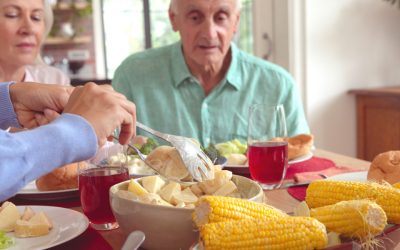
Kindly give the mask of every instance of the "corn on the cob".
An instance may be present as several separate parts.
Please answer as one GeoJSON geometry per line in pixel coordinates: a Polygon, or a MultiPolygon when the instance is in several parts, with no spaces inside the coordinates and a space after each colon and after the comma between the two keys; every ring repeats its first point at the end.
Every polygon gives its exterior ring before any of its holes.
{"type": "Polygon", "coordinates": [[[211,223],[232,220],[238,220],[246,218],[261,218],[278,217],[287,216],[285,213],[271,206],[264,204],[249,201],[237,198],[230,197],[214,196],[203,196],[197,201],[195,209],[192,215],[193,220],[197,226],[203,225],[207,223],[211,223]]]}
{"type": "Polygon", "coordinates": [[[388,221],[396,224],[400,224],[400,190],[387,185],[383,185],[375,183],[366,183],[347,181],[323,180],[315,181],[310,184],[307,190],[306,199],[307,204],[312,208],[335,204],[340,201],[363,199],[368,199],[374,201],[383,208],[387,216],[388,221]]]}
{"type": "Polygon", "coordinates": [[[394,183],[392,186],[395,188],[396,188],[400,189],[400,182],[396,182],[398,183],[394,183]]]}
{"type": "Polygon", "coordinates": [[[373,201],[365,200],[352,200],[350,201],[343,201],[332,205],[311,209],[310,213],[311,217],[315,218],[324,224],[329,231],[336,232],[348,237],[353,237],[361,239],[368,239],[382,232],[387,223],[387,218],[385,213],[382,208],[373,201]]]}
{"type": "Polygon", "coordinates": [[[283,217],[258,219],[247,219],[206,224],[200,227],[200,235],[204,246],[206,250],[238,249],[283,249],[287,250],[294,249],[323,249],[327,244],[327,238],[326,229],[324,225],[313,218],[309,217],[296,217],[287,216],[283,217]]]}

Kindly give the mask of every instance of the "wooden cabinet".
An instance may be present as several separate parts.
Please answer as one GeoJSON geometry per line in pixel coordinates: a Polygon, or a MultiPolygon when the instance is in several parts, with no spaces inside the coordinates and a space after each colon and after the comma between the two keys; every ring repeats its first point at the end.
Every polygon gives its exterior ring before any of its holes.
{"type": "Polygon", "coordinates": [[[388,88],[365,89],[352,90],[348,92],[354,94],[356,98],[357,122],[357,157],[366,160],[371,161],[377,154],[391,150],[400,150],[400,87],[386,87],[388,88]]]}

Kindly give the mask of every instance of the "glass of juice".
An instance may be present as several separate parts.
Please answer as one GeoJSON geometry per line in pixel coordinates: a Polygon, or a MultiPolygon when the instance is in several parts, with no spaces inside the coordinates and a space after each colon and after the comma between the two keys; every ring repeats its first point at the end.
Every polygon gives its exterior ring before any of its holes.
{"type": "Polygon", "coordinates": [[[97,230],[111,230],[119,227],[113,214],[110,206],[109,197],[109,190],[111,186],[129,179],[129,173],[125,165],[127,161],[126,148],[119,144],[110,143],[99,149],[95,157],[79,164],[78,178],[79,186],[80,199],[83,212],[89,219],[91,226],[97,230]]]}
{"type": "Polygon", "coordinates": [[[253,104],[250,108],[249,112],[248,133],[248,140],[247,138],[248,147],[247,152],[249,168],[251,177],[261,185],[263,189],[272,189],[280,187],[285,177],[288,164],[288,144],[284,139],[287,135],[285,114],[283,105],[272,106],[267,104],[253,104]]]}

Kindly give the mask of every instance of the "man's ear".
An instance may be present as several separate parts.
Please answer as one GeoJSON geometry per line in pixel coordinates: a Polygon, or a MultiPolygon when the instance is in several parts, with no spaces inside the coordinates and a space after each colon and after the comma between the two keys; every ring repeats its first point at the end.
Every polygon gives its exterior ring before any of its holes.
{"type": "Polygon", "coordinates": [[[236,18],[234,26],[234,33],[236,33],[239,27],[240,19],[240,13],[241,13],[239,10],[238,12],[235,18],[236,18]]]}
{"type": "Polygon", "coordinates": [[[169,8],[168,12],[169,18],[173,31],[176,31],[174,32],[178,31],[177,27],[177,23],[176,19],[177,17],[175,13],[170,9],[172,8],[169,8]]]}

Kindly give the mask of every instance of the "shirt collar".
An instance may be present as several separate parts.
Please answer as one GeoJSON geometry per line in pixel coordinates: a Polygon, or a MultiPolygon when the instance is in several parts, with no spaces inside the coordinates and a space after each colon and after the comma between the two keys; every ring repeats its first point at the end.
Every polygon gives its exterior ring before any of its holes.
{"type": "Polygon", "coordinates": [[[227,82],[233,86],[238,90],[240,89],[243,84],[242,78],[242,74],[240,70],[239,64],[239,60],[240,52],[237,46],[232,42],[231,43],[231,62],[229,68],[227,72],[226,77],[227,82]]]}
{"type": "Polygon", "coordinates": [[[181,42],[177,42],[172,45],[171,52],[171,59],[172,63],[171,67],[172,71],[172,75],[174,79],[173,83],[175,87],[177,87],[182,84],[185,80],[192,77],[188,67],[185,62],[184,56],[182,50],[181,42]]]}
{"type": "MultiPolygon", "coordinates": [[[[188,67],[185,61],[182,49],[181,42],[178,42],[174,44],[173,43],[171,53],[172,65],[171,65],[174,82],[175,87],[177,87],[183,83],[186,80],[192,77],[188,67]]],[[[232,41],[230,46],[232,59],[225,78],[227,82],[237,89],[240,89],[243,84],[242,81],[242,76],[239,70],[238,59],[239,54],[239,50],[235,44],[232,41]]]]}

